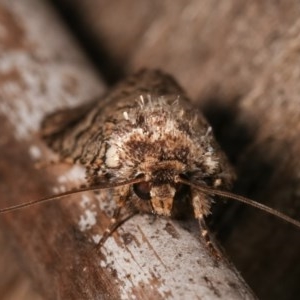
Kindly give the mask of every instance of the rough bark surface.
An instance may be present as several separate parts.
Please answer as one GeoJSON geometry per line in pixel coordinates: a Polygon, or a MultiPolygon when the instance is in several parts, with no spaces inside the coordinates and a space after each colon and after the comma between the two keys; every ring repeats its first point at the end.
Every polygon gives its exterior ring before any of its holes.
{"type": "MultiPolygon", "coordinates": [[[[58,5],[66,15],[66,8],[71,11],[69,21],[84,42],[93,46],[92,53],[110,82],[140,67],[157,67],[175,75],[189,93],[202,107],[213,125],[220,142],[237,168],[239,175],[235,191],[254,197],[299,219],[299,190],[300,184],[298,154],[300,149],[299,138],[300,109],[299,90],[299,25],[300,5],[298,1],[242,1],[236,0],[220,1],[197,0],[183,1],[143,1],[127,0],[120,3],[108,1],[76,1],[64,0],[58,5]],[[104,54],[105,64],[96,54],[104,54]],[[73,26],[77,24],[85,24],[84,29],[73,26]]],[[[294,299],[299,297],[299,231],[269,216],[245,207],[233,206],[229,210],[217,214],[217,225],[220,237],[229,254],[260,298],[265,299],[294,299]]]]}
{"type": "MultiPolygon", "coordinates": [[[[13,283],[20,274],[19,267],[26,272],[43,299],[133,299],[255,299],[252,293],[231,264],[225,260],[216,261],[199,237],[198,227],[192,222],[181,223],[160,218],[154,220],[148,216],[137,216],[129,221],[108,241],[100,252],[95,245],[101,232],[108,226],[113,207],[111,191],[97,194],[87,193],[0,216],[1,242],[1,258],[8,258],[0,262],[0,285],[1,299],[40,299],[31,291],[19,294],[24,281],[13,283]]],[[[75,166],[60,165],[39,169],[35,167],[35,162],[51,160],[54,156],[43,144],[38,135],[39,124],[45,114],[62,107],[70,107],[99,95],[105,90],[103,83],[96,75],[95,71],[78,49],[77,45],[62,25],[58,17],[46,3],[40,0],[26,0],[11,2],[3,0],[0,4],[1,41],[0,78],[0,112],[1,116],[0,161],[0,201],[2,207],[24,202],[69,189],[82,183],[84,179],[83,169],[75,166]]]]}

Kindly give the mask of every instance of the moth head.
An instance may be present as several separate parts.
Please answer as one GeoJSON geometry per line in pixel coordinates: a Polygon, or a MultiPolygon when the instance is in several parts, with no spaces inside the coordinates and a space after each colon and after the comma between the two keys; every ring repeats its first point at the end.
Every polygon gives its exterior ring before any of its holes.
{"type": "Polygon", "coordinates": [[[162,162],[149,166],[149,163],[145,168],[149,171],[139,177],[143,176],[144,180],[133,185],[133,190],[135,194],[141,201],[148,202],[151,208],[151,211],[156,214],[166,216],[171,216],[172,212],[175,202],[181,201],[186,198],[189,187],[184,184],[175,181],[176,176],[183,171],[184,167],[182,164],[177,161],[170,161],[166,162],[162,162]]]}
{"type": "Polygon", "coordinates": [[[153,213],[160,215],[167,216],[171,216],[174,204],[178,198],[181,200],[186,196],[185,194],[187,191],[188,187],[180,183],[175,183],[173,182],[161,184],[155,184],[152,182],[141,182],[133,185],[133,189],[135,193],[141,201],[149,201],[151,208],[153,213]]]}

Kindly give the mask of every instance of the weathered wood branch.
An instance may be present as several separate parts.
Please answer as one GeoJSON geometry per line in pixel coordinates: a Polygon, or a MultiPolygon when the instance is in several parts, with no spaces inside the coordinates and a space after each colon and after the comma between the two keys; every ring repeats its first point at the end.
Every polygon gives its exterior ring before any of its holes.
{"type": "MultiPolygon", "coordinates": [[[[147,299],[217,298],[238,299],[254,299],[253,295],[236,271],[225,259],[217,262],[200,239],[198,228],[191,222],[180,223],[159,218],[154,221],[147,216],[136,216],[129,221],[109,239],[99,253],[95,243],[108,224],[113,205],[109,190],[96,196],[90,193],[74,196],[47,204],[0,216],[1,231],[5,238],[5,247],[10,247],[20,263],[30,276],[37,290],[42,293],[45,299],[126,299],[130,298],[147,299]]],[[[0,105],[1,119],[0,168],[1,176],[0,189],[1,195],[0,202],[3,207],[35,199],[67,189],[79,184],[83,181],[82,170],[78,167],[58,165],[44,169],[37,169],[34,164],[40,160],[44,161],[51,160],[52,156],[38,137],[39,124],[45,114],[59,108],[72,106],[100,94],[104,91],[103,83],[97,78],[93,69],[78,50],[76,44],[64,29],[57,17],[42,0],[24,0],[12,3],[0,0],[0,21],[2,26],[0,72],[0,105]]],[[[5,274],[4,265],[0,273],[5,274]]]]}
{"type": "MultiPolygon", "coordinates": [[[[121,3],[99,0],[87,1],[65,0],[58,3],[65,3],[65,11],[72,10],[73,24],[85,24],[85,29],[80,30],[94,42],[93,49],[99,49],[107,53],[107,57],[125,73],[141,67],[159,67],[175,75],[187,90],[204,108],[213,125],[219,139],[239,171],[237,191],[260,200],[299,219],[299,166],[298,162],[299,142],[298,58],[297,53],[299,36],[298,23],[300,11],[300,2],[288,0],[255,2],[234,0],[222,1],[191,0],[184,3],[171,1],[142,1],[128,0],[121,3]]],[[[234,207],[219,214],[220,237],[230,255],[260,298],[267,299],[292,299],[299,298],[299,233],[283,223],[251,209],[234,207]]]]}

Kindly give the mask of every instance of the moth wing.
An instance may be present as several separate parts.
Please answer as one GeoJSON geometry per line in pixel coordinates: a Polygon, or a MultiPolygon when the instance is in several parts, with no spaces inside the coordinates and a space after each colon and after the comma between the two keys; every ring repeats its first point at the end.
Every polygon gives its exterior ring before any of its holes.
{"type": "Polygon", "coordinates": [[[109,101],[111,106],[114,106],[114,103],[119,101],[126,97],[131,96],[132,100],[131,102],[134,103],[134,98],[138,98],[139,95],[146,94],[173,94],[175,95],[184,94],[183,90],[178,85],[173,79],[173,78],[158,71],[141,70],[141,71],[130,77],[119,84],[103,97],[100,99],[96,99],[90,102],[74,108],[57,111],[47,116],[43,121],[41,127],[41,135],[45,138],[49,137],[63,131],[67,128],[75,127],[92,109],[96,107],[100,108],[105,106],[109,101]]]}
{"type": "MultiPolygon", "coordinates": [[[[51,149],[59,155],[62,161],[66,160],[75,162],[78,160],[83,160],[84,156],[86,156],[86,149],[91,134],[90,123],[90,119],[93,112],[101,107],[101,99],[95,100],[75,108],[71,108],[58,111],[46,116],[41,125],[40,134],[42,138],[51,149]]],[[[101,128],[99,133],[101,134],[101,128]]]]}
{"type": "Polygon", "coordinates": [[[67,128],[70,128],[75,125],[94,107],[96,100],[95,100],[88,103],[78,106],[74,108],[69,108],[56,111],[46,116],[42,122],[40,132],[42,137],[45,138],[50,137],[59,133],[63,131],[67,128]]]}
{"type": "Polygon", "coordinates": [[[99,168],[103,161],[107,145],[107,141],[115,128],[122,128],[124,120],[123,111],[133,109],[138,105],[137,101],[143,94],[146,98],[150,95],[180,95],[184,94],[182,90],[171,77],[157,71],[142,70],[119,84],[100,99],[76,108],[58,111],[46,117],[42,124],[41,135],[51,149],[59,154],[61,159],[80,163],[95,169],[99,168]]]}

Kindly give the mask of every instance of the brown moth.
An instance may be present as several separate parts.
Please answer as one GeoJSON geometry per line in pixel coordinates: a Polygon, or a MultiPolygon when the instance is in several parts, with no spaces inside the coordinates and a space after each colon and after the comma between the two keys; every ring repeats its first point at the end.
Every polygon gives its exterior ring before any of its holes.
{"type": "Polygon", "coordinates": [[[203,218],[210,213],[212,195],[217,195],[237,200],[258,208],[300,227],[300,223],[273,209],[247,198],[227,192],[235,178],[234,173],[226,157],[215,140],[211,128],[199,110],[195,109],[181,88],[170,76],[158,71],[143,70],[122,82],[101,99],[77,108],[56,112],[46,118],[42,125],[41,133],[48,146],[60,155],[60,160],[83,165],[86,169],[87,187],[0,210],[1,213],[79,192],[109,188],[115,188],[114,196],[117,207],[110,227],[102,237],[100,244],[104,243],[107,238],[122,222],[138,212],[174,217],[191,212],[199,221],[203,236],[211,246],[203,218]]]}

